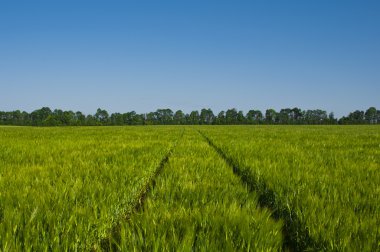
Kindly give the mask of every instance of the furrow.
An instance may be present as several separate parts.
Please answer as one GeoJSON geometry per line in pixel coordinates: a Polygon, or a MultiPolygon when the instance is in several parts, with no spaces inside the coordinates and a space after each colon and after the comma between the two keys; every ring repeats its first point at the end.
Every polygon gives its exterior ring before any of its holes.
{"type": "Polygon", "coordinates": [[[278,220],[281,219],[284,221],[283,232],[284,237],[283,250],[299,251],[322,250],[327,247],[325,244],[313,240],[306,225],[299,220],[295,211],[286,206],[272,189],[268,186],[266,182],[260,179],[258,175],[251,169],[247,167],[239,167],[233,157],[228,156],[206,135],[202,131],[198,130],[199,133],[205,140],[233,170],[236,175],[239,176],[244,185],[251,191],[255,191],[258,195],[258,202],[261,207],[270,209],[273,213],[273,217],[278,220]]]}
{"type": "Polygon", "coordinates": [[[162,173],[156,180],[156,186],[152,189],[138,213],[132,215],[130,219],[122,223],[120,233],[121,237],[114,240],[113,251],[278,251],[281,247],[283,242],[282,233],[282,222],[273,220],[269,210],[258,208],[256,193],[250,193],[247,189],[242,187],[239,178],[233,174],[226,163],[218,155],[202,138],[196,131],[188,130],[183,139],[178,145],[162,173]]]}
{"type": "MultiPolygon", "coordinates": [[[[180,134],[180,135],[171,147],[167,153],[162,159],[157,167],[146,181],[146,182],[141,188],[135,199],[131,203],[131,208],[125,214],[121,221],[128,221],[134,213],[138,211],[143,205],[149,192],[149,191],[153,189],[155,185],[155,181],[162,171],[165,165],[168,163],[169,159],[173,152],[177,144],[183,136],[184,130],[180,134]]],[[[120,239],[120,222],[118,222],[112,229],[109,236],[101,239],[99,243],[101,251],[113,251],[118,250],[117,244],[120,239]]],[[[99,251],[98,245],[94,245],[91,251],[99,251]]]]}

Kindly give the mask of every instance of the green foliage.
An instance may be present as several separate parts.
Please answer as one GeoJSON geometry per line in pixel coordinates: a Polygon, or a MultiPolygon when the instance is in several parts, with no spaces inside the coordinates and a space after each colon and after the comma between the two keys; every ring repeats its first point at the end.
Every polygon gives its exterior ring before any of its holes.
{"type": "Polygon", "coordinates": [[[380,123],[380,111],[374,107],[370,107],[366,112],[357,110],[349,114],[348,117],[343,117],[337,120],[332,111],[328,116],[326,111],[318,109],[304,111],[296,107],[292,109],[288,108],[282,109],[278,113],[273,109],[267,109],[264,116],[260,110],[249,110],[245,116],[242,110],[238,111],[234,108],[222,111],[215,115],[211,109],[194,110],[190,114],[186,114],[179,109],[175,113],[170,109],[158,109],[154,112],[150,112],[145,114],[138,114],[134,111],[123,113],[112,113],[110,116],[107,111],[98,108],[95,114],[86,116],[79,111],[75,112],[71,111],[63,111],[59,109],[51,110],[48,106],[34,111],[31,113],[17,111],[6,112],[0,111],[0,125],[55,126],[103,126],[112,125],[116,126],[125,125],[188,125],[209,124],[218,125],[265,124],[368,124],[375,124],[380,123]]]}

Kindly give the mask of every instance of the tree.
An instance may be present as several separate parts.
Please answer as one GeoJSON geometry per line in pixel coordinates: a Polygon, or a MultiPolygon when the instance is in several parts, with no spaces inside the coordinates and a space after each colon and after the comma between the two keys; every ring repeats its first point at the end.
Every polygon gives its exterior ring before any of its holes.
{"type": "Polygon", "coordinates": [[[361,111],[357,110],[355,111],[350,113],[348,117],[349,122],[353,124],[361,124],[365,122],[364,111],[361,111]]]}
{"type": "Polygon", "coordinates": [[[296,107],[292,109],[291,117],[293,122],[297,123],[301,123],[303,118],[303,113],[301,109],[296,107]]]}
{"type": "Polygon", "coordinates": [[[229,108],[226,112],[226,124],[236,124],[238,121],[238,113],[236,109],[234,108],[230,109],[229,108]]]}
{"type": "Polygon", "coordinates": [[[338,120],[338,124],[345,125],[345,124],[349,124],[349,120],[348,117],[343,116],[343,117],[338,120]]]}
{"type": "Polygon", "coordinates": [[[76,114],[75,115],[76,125],[85,125],[86,118],[85,116],[82,112],[78,111],[74,113],[76,114]]]}
{"type": "Polygon", "coordinates": [[[87,115],[86,118],[86,125],[90,126],[94,126],[97,125],[97,121],[95,117],[92,115],[87,115]]]}
{"type": "Polygon", "coordinates": [[[273,109],[267,109],[265,115],[265,119],[267,123],[272,124],[276,122],[277,112],[273,109]]]}
{"type": "Polygon", "coordinates": [[[329,123],[332,124],[336,124],[337,122],[337,120],[336,120],[333,112],[330,112],[328,117],[329,119],[329,123]]]}
{"type": "Polygon", "coordinates": [[[221,125],[226,123],[225,118],[225,111],[220,111],[217,116],[216,119],[216,124],[217,124],[221,125]]]}
{"type": "Polygon", "coordinates": [[[370,107],[370,109],[369,107],[365,113],[365,119],[368,123],[372,124],[376,124],[377,122],[377,111],[375,107],[370,107]]]}
{"type": "Polygon", "coordinates": [[[216,117],[211,109],[202,108],[200,114],[196,109],[189,114],[184,114],[181,110],[177,110],[174,114],[171,109],[161,109],[145,114],[138,114],[134,111],[123,113],[114,113],[109,116],[107,111],[99,108],[94,115],[86,115],[79,111],[75,112],[71,111],[64,111],[56,108],[53,112],[49,107],[43,107],[30,113],[18,110],[6,112],[0,110],[0,125],[21,125],[44,126],[92,125],[146,125],[169,124],[257,124],[261,123],[276,124],[278,123],[283,124],[352,124],[376,124],[380,123],[380,111],[373,107],[368,108],[365,112],[358,110],[351,112],[348,116],[344,116],[339,119],[335,118],[333,111],[327,115],[327,112],[319,109],[302,111],[299,107],[281,109],[279,113],[272,109],[267,109],[264,117],[260,110],[251,110],[244,116],[243,111],[238,111],[234,108],[219,112],[216,117]]]}
{"type": "Polygon", "coordinates": [[[55,109],[52,114],[51,118],[49,118],[49,123],[53,124],[51,125],[59,126],[63,125],[63,111],[59,109],[55,109]]]}
{"type": "Polygon", "coordinates": [[[53,114],[49,115],[44,121],[44,125],[47,126],[60,126],[61,124],[56,118],[53,114]]]}
{"type": "Polygon", "coordinates": [[[244,117],[243,111],[240,110],[237,114],[236,119],[237,124],[245,124],[246,120],[245,115],[244,117]]]}
{"type": "Polygon", "coordinates": [[[20,110],[16,110],[16,111],[11,112],[11,124],[14,125],[22,125],[22,114],[20,110]]]}
{"type": "Polygon", "coordinates": [[[157,109],[155,113],[156,115],[156,120],[157,120],[159,124],[163,125],[164,124],[172,124],[173,118],[173,111],[170,109],[157,109]]]}
{"type": "Polygon", "coordinates": [[[252,124],[259,124],[263,119],[263,115],[261,111],[259,110],[249,110],[246,116],[247,123],[252,124]]]}
{"type": "Polygon", "coordinates": [[[62,117],[63,123],[63,125],[67,126],[72,125],[76,124],[75,123],[75,113],[72,111],[64,111],[63,114],[63,119],[62,117]]]}
{"type": "Polygon", "coordinates": [[[279,123],[282,124],[289,124],[291,123],[293,118],[292,114],[292,110],[289,108],[285,108],[287,109],[281,109],[278,115],[279,123]]]}
{"type": "Polygon", "coordinates": [[[200,119],[200,123],[203,124],[212,124],[214,121],[215,116],[214,115],[211,109],[203,109],[201,110],[200,119]]]}
{"type": "Polygon", "coordinates": [[[198,111],[196,110],[194,111],[192,111],[189,116],[189,123],[195,125],[199,124],[200,120],[200,116],[198,111]]]}
{"type": "Polygon", "coordinates": [[[98,125],[107,125],[109,120],[109,115],[107,111],[105,110],[103,110],[99,108],[98,107],[97,111],[94,116],[96,120],[98,125]]]}
{"type": "Polygon", "coordinates": [[[307,124],[323,124],[328,122],[328,118],[327,113],[328,112],[318,109],[314,110],[308,110],[304,112],[304,119],[307,124]]]}
{"type": "Polygon", "coordinates": [[[113,125],[123,125],[124,123],[123,119],[123,115],[119,113],[112,113],[110,117],[110,124],[113,125]]]}
{"type": "Polygon", "coordinates": [[[120,115],[120,120],[122,121],[122,125],[134,125],[139,124],[137,117],[137,115],[135,111],[130,111],[132,112],[123,113],[125,114],[120,115]]]}
{"type": "Polygon", "coordinates": [[[47,107],[43,107],[43,108],[33,111],[31,114],[32,125],[38,126],[42,126],[47,124],[43,122],[52,114],[52,113],[51,109],[47,107]]]}
{"type": "Polygon", "coordinates": [[[149,112],[151,113],[146,114],[145,123],[147,125],[152,125],[157,124],[157,121],[156,116],[154,112],[149,112]]]}
{"type": "Polygon", "coordinates": [[[185,115],[182,110],[177,110],[174,115],[174,124],[178,124],[178,125],[182,124],[181,125],[186,123],[186,120],[185,115]]]}
{"type": "Polygon", "coordinates": [[[303,114],[302,110],[296,107],[292,109],[289,108],[281,109],[279,113],[277,114],[278,122],[281,124],[296,124],[301,123],[303,118],[303,114]]]}
{"type": "Polygon", "coordinates": [[[135,116],[133,118],[134,125],[145,125],[145,118],[144,114],[135,114],[135,116]]]}

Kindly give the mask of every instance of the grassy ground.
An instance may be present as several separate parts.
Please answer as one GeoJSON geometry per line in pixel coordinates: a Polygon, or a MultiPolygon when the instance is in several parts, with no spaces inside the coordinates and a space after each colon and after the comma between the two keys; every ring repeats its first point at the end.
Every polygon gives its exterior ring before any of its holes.
{"type": "Polygon", "coordinates": [[[268,126],[258,127],[236,126],[234,127],[217,127],[199,128],[237,167],[245,172],[246,176],[250,176],[251,182],[262,198],[265,204],[286,220],[289,232],[294,232],[294,237],[290,237],[303,249],[312,248],[330,250],[376,251],[380,248],[380,126],[282,126],[272,127],[268,126]]]}
{"type": "Polygon", "coordinates": [[[132,208],[131,204],[145,182],[167,152],[174,141],[179,136],[180,130],[176,128],[107,127],[63,128],[8,128],[0,128],[0,249],[11,251],[57,249],[81,250],[87,248],[97,239],[106,235],[111,227],[128,211],[132,208]]]}
{"type": "Polygon", "coordinates": [[[125,222],[121,230],[121,239],[118,245],[122,251],[243,251],[251,250],[256,251],[270,250],[277,251],[282,247],[282,223],[272,220],[270,211],[258,208],[256,195],[245,188],[238,177],[232,173],[232,169],[202,138],[195,130],[188,129],[174,151],[167,165],[157,180],[141,210],[134,214],[129,221],[125,222]]]}
{"type": "Polygon", "coordinates": [[[374,126],[153,126],[149,127],[70,127],[62,128],[0,127],[0,251],[89,250],[113,249],[118,250],[201,250],[205,251],[256,250],[340,250],[375,251],[380,249],[380,127],[374,126]]]}

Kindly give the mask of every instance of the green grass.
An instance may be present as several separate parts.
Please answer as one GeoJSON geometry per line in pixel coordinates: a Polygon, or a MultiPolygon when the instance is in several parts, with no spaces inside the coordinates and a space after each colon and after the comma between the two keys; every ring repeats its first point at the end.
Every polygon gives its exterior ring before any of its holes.
{"type": "Polygon", "coordinates": [[[82,250],[88,248],[99,238],[106,236],[113,225],[129,211],[135,196],[166,153],[181,131],[177,128],[128,128],[124,127],[94,128],[8,128],[0,128],[0,207],[1,211],[0,232],[0,250],[9,251],[31,250],[36,251],[51,250],[82,250]]]}
{"type": "Polygon", "coordinates": [[[233,174],[232,170],[202,138],[196,131],[190,129],[185,132],[184,139],[178,144],[162,174],[158,177],[156,182],[141,210],[133,215],[122,227],[117,247],[122,251],[237,251],[241,250],[246,251],[280,250],[282,245],[282,223],[272,220],[270,211],[266,209],[258,209],[256,195],[247,191],[238,177],[233,174]]]}
{"type": "Polygon", "coordinates": [[[380,247],[380,127],[374,126],[151,126],[147,127],[68,127],[46,128],[24,127],[0,127],[0,251],[74,251],[110,249],[127,251],[154,250],[189,251],[282,250],[377,251],[380,247]]]}
{"type": "MultiPolygon", "coordinates": [[[[309,247],[327,250],[374,251],[379,249],[380,241],[380,126],[287,126],[261,127],[237,126],[235,127],[218,127],[200,128],[223,153],[237,166],[252,178],[252,182],[263,197],[268,196],[274,197],[268,200],[267,205],[271,205],[284,218],[290,218],[284,214],[293,214],[297,217],[297,221],[289,222],[290,228],[299,231],[306,230],[313,241],[299,241],[306,242],[305,250],[309,247]],[[270,189],[273,193],[265,194],[270,189]]],[[[305,239],[304,235],[290,239],[305,239]]]]}

